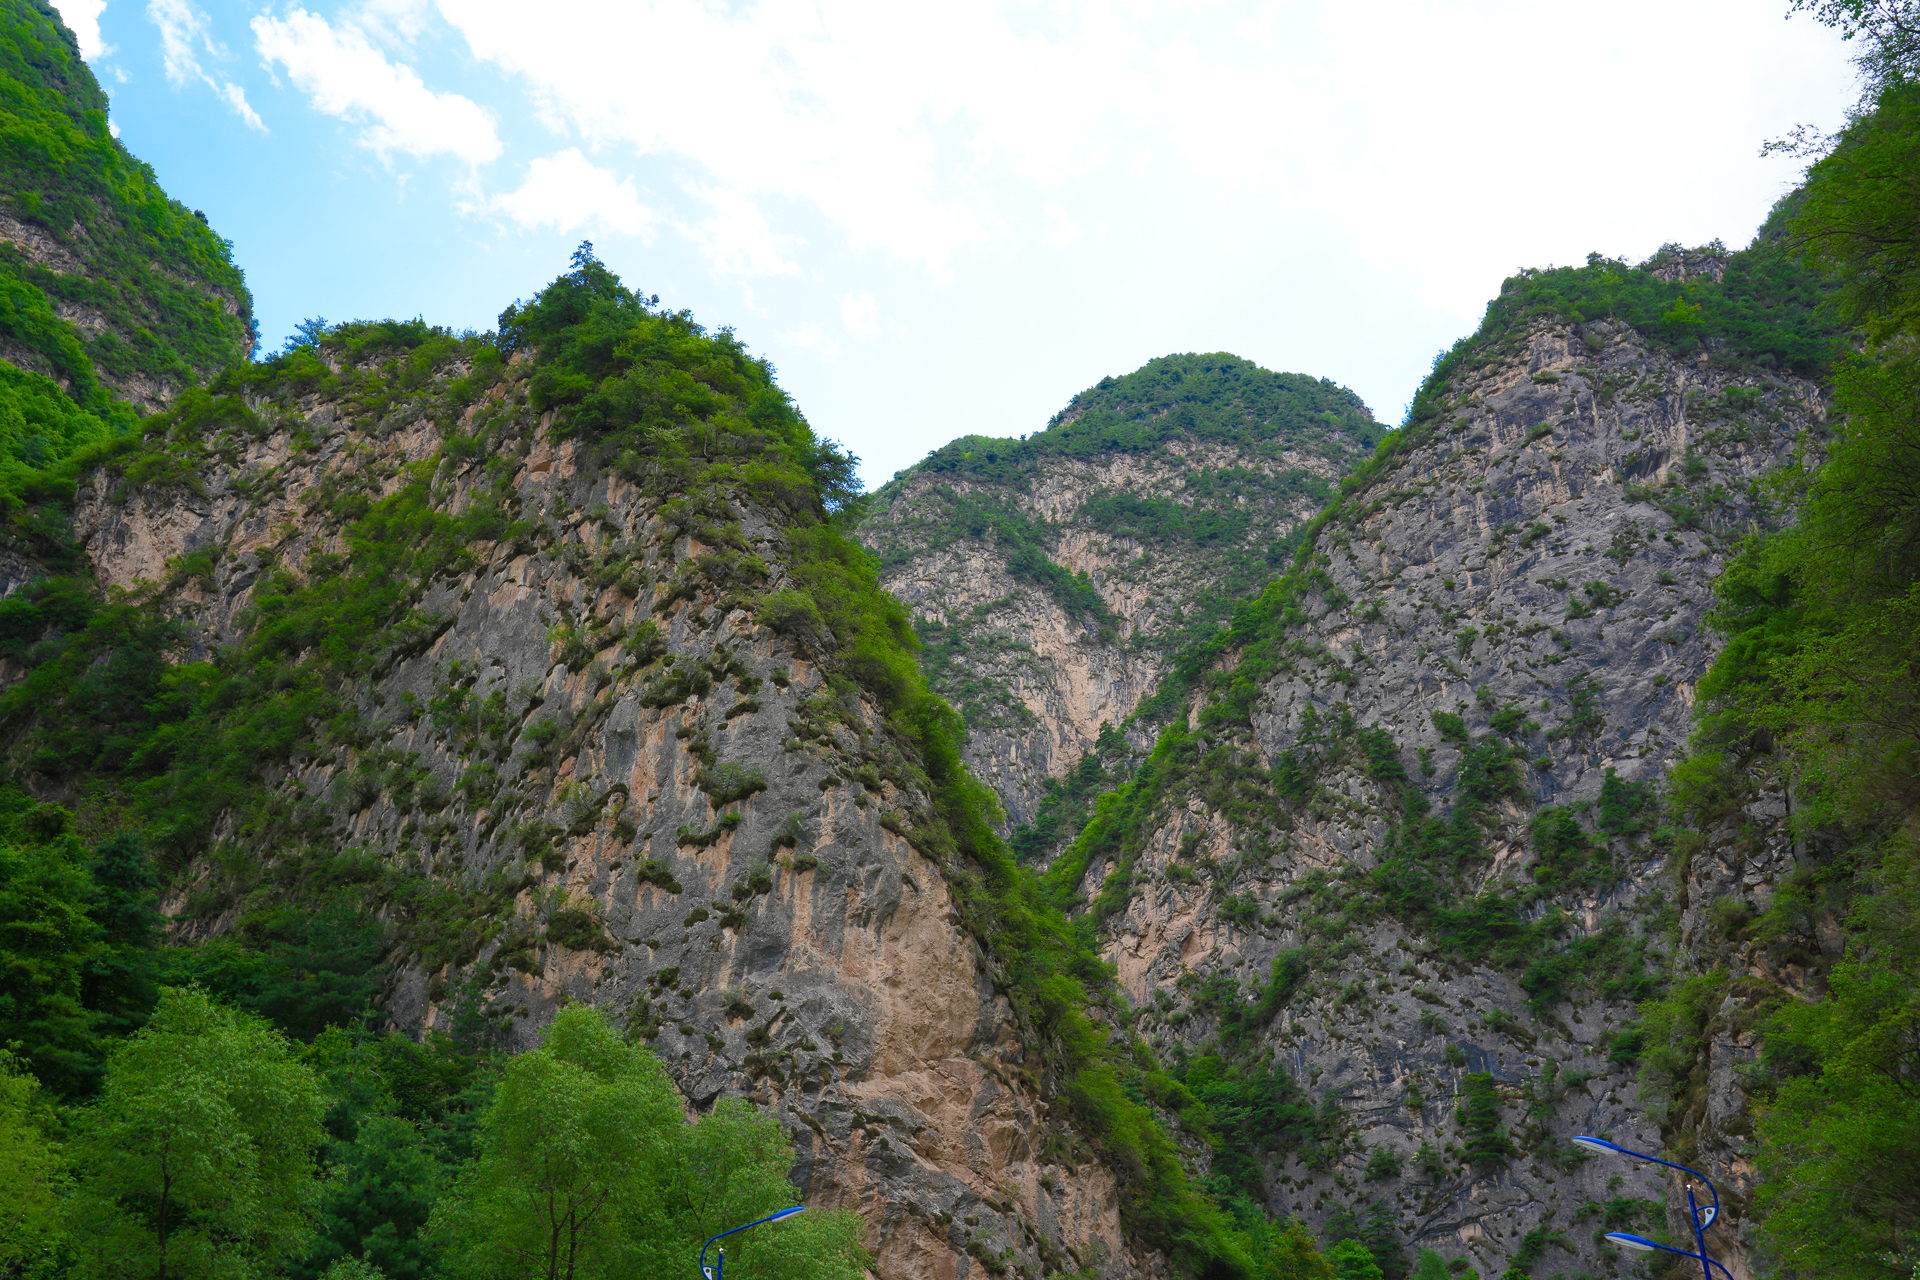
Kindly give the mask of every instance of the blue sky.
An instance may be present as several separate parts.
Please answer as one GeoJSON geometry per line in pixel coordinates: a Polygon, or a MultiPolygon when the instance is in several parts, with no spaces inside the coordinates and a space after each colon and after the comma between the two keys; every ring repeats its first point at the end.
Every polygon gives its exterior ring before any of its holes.
{"type": "Polygon", "coordinates": [[[583,237],[624,279],[768,354],[815,428],[858,452],[872,484],[963,432],[1015,435],[1039,429],[1077,390],[1170,351],[1222,351],[1349,385],[1394,423],[1437,351],[1470,329],[1502,278],[1518,267],[1582,261],[1590,250],[1640,259],[1666,241],[1743,243],[1799,168],[1758,148],[1801,122],[1833,129],[1856,94],[1843,43],[1778,0],[1618,0],[1606,6],[1498,2],[1301,4],[974,0],[969,5],[701,0],[413,0],[261,5],[241,0],[57,0],[107,92],[123,142],[236,246],[268,351],[302,319],[400,316],[487,330],[503,306],[556,276],[583,237]]]}

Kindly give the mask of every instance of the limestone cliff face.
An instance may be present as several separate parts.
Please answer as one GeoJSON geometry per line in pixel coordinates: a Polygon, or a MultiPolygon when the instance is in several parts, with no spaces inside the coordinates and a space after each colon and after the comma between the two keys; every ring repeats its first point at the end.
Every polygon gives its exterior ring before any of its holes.
{"type": "MultiPolygon", "coordinates": [[[[1294,1157],[1270,1169],[1271,1209],[1323,1223],[1333,1212],[1385,1200],[1403,1241],[1465,1254],[1482,1275],[1499,1274],[1532,1231],[1551,1269],[1600,1267],[1596,1228],[1685,1203],[1682,1190],[1624,1162],[1582,1162],[1564,1139],[1585,1132],[1660,1151],[1663,1116],[1649,1113],[1616,1038],[1635,1013],[1621,950],[1560,992],[1542,985],[1528,955],[1498,961],[1435,940],[1441,919],[1416,928],[1376,877],[1413,791],[1441,814],[1482,787],[1461,911],[1481,892],[1546,885],[1510,928],[1562,909],[1568,931],[1542,953],[1612,930],[1658,948],[1678,924],[1684,972],[1713,900],[1731,891],[1763,896],[1793,862],[1782,839],[1752,833],[1784,797],[1759,795],[1696,855],[1646,840],[1654,819],[1592,831],[1607,804],[1660,777],[1688,735],[1694,684],[1713,654],[1701,621],[1730,542],[1763,518],[1748,489],[1824,411],[1820,387],[1800,378],[1740,375],[1657,351],[1624,325],[1540,321],[1516,350],[1454,386],[1439,427],[1353,498],[1310,547],[1310,590],[1240,721],[1194,713],[1195,765],[1133,832],[1098,846],[1081,883],[1085,897],[1118,891],[1125,905],[1105,920],[1106,949],[1157,1047],[1201,1051],[1221,1030],[1220,1003],[1199,996],[1217,978],[1257,998],[1277,957],[1299,947],[1315,967],[1261,1034],[1258,1046],[1340,1101],[1349,1125],[1340,1157],[1317,1169],[1294,1157]],[[1462,1163],[1455,1096],[1467,1071],[1491,1073],[1523,1153],[1477,1168],[1462,1163]],[[1575,816],[1605,872],[1557,893],[1551,841],[1532,821],[1550,806],[1575,816]],[[1369,1153],[1383,1147],[1408,1160],[1423,1142],[1446,1154],[1444,1170],[1365,1180],[1369,1153]],[[1311,761],[1309,784],[1284,781],[1299,760],[1311,761]],[[1484,786],[1487,767],[1514,769],[1505,785],[1484,786]]],[[[1712,1084],[1690,1100],[1702,1158],[1735,1196],[1715,1239],[1744,1277],[1740,1237],[1752,1171],[1736,1155],[1744,1101],[1733,1067],[1753,1050],[1730,1003],[1713,1047],[1712,1084]]]]}
{"type": "Polygon", "coordinates": [[[1169,357],[1083,393],[1031,441],[966,437],[885,485],[860,536],[883,559],[883,584],[913,609],[933,682],[968,718],[968,765],[999,793],[1011,823],[1030,821],[1046,780],[1061,778],[1094,748],[1102,725],[1121,726],[1155,688],[1176,649],[1224,622],[1236,601],[1284,562],[1288,532],[1309,517],[1377,434],[1369,413],[1351,393],[1299,375],[1275,375],[1229,356],[1169,357]]]}
{"type": "MultiPolygon", "coordinates": [[[[174,609],[196,658],[250,635],[263,597],[357,553],[349,513],[418,485],[427,468],[432,510],[458,512],[490,493],[530,516],[505,538],[481,542],[415,602],[405,642],[381,653],[352,698],[362,729],[297,754],[271,777],[281,810],[359,868],[407,956],[387,997],[390,1016],[403,1028],[444,1026],[456,1008],[484,1016],[506,1048],[526,1048],[562,1004],[597,1003],[662,1056],[692,1104],[743,1094],[772,1109],[796,1142],[806,1200],[862,1212],[880,1276],[932,1280],[1074,1259],[1117,1277],[1152,1273],[1121,1238],[1112,1178],[1094,1165],[1063,1179],[1040,1152],[1058,1126],[989,959],[962,923],[948,877],[967,874],[910,844],[930,801],[914,752],[859,687],[758,623],[750,605],[707,587],[668,593],[720,538],[729,554],[760,556],[775,592],[786,583],[787,516],[736,494],[692,532],[663,520],[661,496],[594,465],[526,403],[528,367],[519,363],[450,423],[406,407],[371,411],[351,392],[247,397],[257,425],[213,436],[190,484],[137,483],[138,467],[102,472],[81,487],[74,524],[98,579],[174,609]],[[444,441],[492,422],[500,453],[449,457],[444,441]]],[[[167,904],[216,932],[237,918],[249,889],[207,869],[167,904]]],[[[284,875],[295,856],[256,849],[255,881],[284,875]]],[[[245,851],[264,838],[228,819],[216,838],[245,851]]],[[[439,390],[470,371],[459,358],[431,371],[439,390]]]]}

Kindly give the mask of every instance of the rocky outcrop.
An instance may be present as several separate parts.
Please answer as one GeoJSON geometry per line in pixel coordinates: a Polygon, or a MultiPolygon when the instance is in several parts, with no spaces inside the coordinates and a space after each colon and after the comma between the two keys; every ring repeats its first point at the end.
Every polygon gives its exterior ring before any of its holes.
{"type": "MultiPolygon", "coordinates": [[[[1599,1268],[1598,1226],[1653,1220],[1665,1185],[1640,1168],[1584,1161],[1564,1140],[1583,1131],[1655,1151],[1664,1141],[1616,1037],[1635,1015],[1630,947],[1660,948],[1675,923],[1684,947],[1697,944],[1711,899],[1774,884],[1792,862],[1780,840],[1746,837],[1740,859],[1649,839],[1657,815],[1611,819],[1601,805],[1630,806],[1683,749],[1696,683],[1714,652],[1701,620],[1731,542],[1766,518],[1750,488],[1824,412],[1821,388],[1800,378],[1734,374],[1708,358],[1676,359],[1621,325],[1539,321],[1511,355],[1456,383],[1437,424],[1321,527],[1298,576],[1300,596],[1241,719],[1193,711],[1194,766],[1137,828],[1097,846],[1080,884],[1084,900],[1118,888],[1123,904],[1104,921],[1107,951],[1157,1047],[1200,1053],[1223,1031],[1219,1001],[1199,997],[1218,978],[1257,1000],[1278,957],[1301,948],[1311,972],[1261,1034],[1258,1046],[1340,1101],[1351,1128],[1338,1158],[1318,1169],[1283,1160],[1270,1169],[1271,1209],[1319,1221],[1384,1200],[1402,1240],[1465,1254],[1481,1274],[1498,1274],[1532,1231],[1550,1266],[1599,1268]],[[1480,956],[1372,875],[1406,838],[1412,793],[1437,814],[1472,806],[1481,787],[1458,901],[1466,912],[1487,892],[1521,893],[1524,920],[1563,910],[1567,931],[1542,954],[1613,931],[1622,944],[1562,993],[1540,983],[1530,955],[1480,956]],[[1491,1073],[1526,1155],[1463,1167],[1455,1096],[1467,1071],[1491,1073]],[[1608,869],[1557,893],[1551,839],[1533,820],[1559,810],[1582,829],[1568,840],[1608,869]],[[1370,1151],[1385,1147],[1407,1162],[1423,1142],[1449,1155],[1444,1173],[1366,1179],[1370,1151]],[[1487,786],[1484,770],[1513,770],[1506,782],[1487,786]]],[[[1718,1042],[1702,1112],[1719,1134],[1738,1134],[1735,1065],[1752,1046],[1735,1031],[1718,1042]]],[[[1735,1195],[1719,1235],[1736,1258],[1750,1174],[1730,1138],[1700,1150],[1735,1195]]]]}
{"type": "MultiPolygon", "coordinates": [[[[758,622],[750,602],[667,592],[677,570],[714,548],[702,536],[762,559],[774,591],[786,584],[786,518],[737,495],[693,533],[663,520],[661,496],[589,461],[526,404],[523,363],[451,423],[407,411],[368,414],[348,393],[248,399],[263,425],[208,440],[210,460],[184,484],[138,483],[138,469],[97,473],[79,492],[74,526],[101,583],[166,602],[199,659],[249,636],[263,597],[357,552],[349,514],[430,480],[430,507],[458,513],[490,491],[531,516],[511,538],[479,542],[413,605],[410,642],[383,653],[352,696],[362,728],[290,760],[274,795],[363,875],[406,949],[386,1006],[402,1028],[444,1027],[456,1011],[484,1017],[506,1048],[525,1048],[562,1004],[594,1002],[653,1046],[695,1106],[725,1095],[752,1097],[779,1117],[802,1155],[797,1176],[809,1203],[855,1207],[867,1218],[879,1275],[931,1280],[1020,1265],[1040,1275],[1043,1256],[1120,1276],[1153,1272],[1121,1236],[1112,1176],[1093,1164],[1068,1177],[1042,1152],[1062,1120],[1039,1091],[1020,1022],[996,987],[995,964],[963,924],[945,866],[909,840],[931,803],[915,749],[860,688],[758,622]],[[506,458],[448,457],[445,438],[504,415],[521,425],[501,436],[506,458]]],[[[229,928],[246,903],[233,883],[209,865],[168,904],[206,934],[229,928]]],[[[260,848],[257,875],[281,875],[297,854],[260,848]]],[[[243,849],[261,837],[228,821],[217,835],[243,849]]],[[[434,372],[440,388],[470,372],[457,360],[434,372]]]]}
{"type": "MultiPolygon", "coordinates": [[[[1378,434],[1365,407],[1350,392],[1297,375],[1275,375],[1231,356],[1169,357],[1087,391],[1030,440],[966,438],[901,474],[881,490],[860,536],[882,558],[884,585],[912,608],[934,686],[963,711],[969,725],[968,765],[1000,795],[1011,823],[1029,822],[1048,779],[1059,779],[1095,748],[1102,725],[1121,727],[1155,689],[1177,650],[1223,623],[1236,603],[1285,562],[1287,534],[1310,516],[1378,434]]],[[[1138,745],[1151,741],[1150,726],[1131,733],[1138,745]]]]}

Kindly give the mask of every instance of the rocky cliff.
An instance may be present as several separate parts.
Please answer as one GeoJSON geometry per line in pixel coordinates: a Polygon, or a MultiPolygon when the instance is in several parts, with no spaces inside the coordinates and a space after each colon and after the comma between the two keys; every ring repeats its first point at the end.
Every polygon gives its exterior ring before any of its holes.
{"type": "MultiPolygon", "coordinates": [[[[1559,306],[1507,306],[1430,381],[1415,419],[1314,527],[1291,576],[1267,591],[1257,621],[1217,648],[1218,671],[1132,782],[1115,792],[1051,873],[1060,895],[1100,937],[1153,1048],[1176,1061],[1275,1062],[1341,1110],[1338,1122],[1272,1134],[1259,1176],[1240,1179],[1269,1209],[1349,1232],[1365,1221],[1377,1247],[1434,1247],[1479,1271],[1618,1267],[1601,1230],[1665,1223],[1684,1234],[1684,1188],[1627,1162],[1599,1163],[1566,1142],[1575,1133],[1605,1134],[1627,1146],[1699,1155],[1732,1196],[1714,1240],[1739,1276],[1753,1169],[1739,1154],[1746,1102],[1735,1066],[1756,1051],[1740,990],[1732,992],[1676,1089],[1657,1071],[1642,1084],[1637,1006],[1680,975],[1716,967],[1725,935],[1708,925],[1716,899],[1766,900],[1795,862],[1777,826],[1785,796],[1751,787],[1710,835],[1663,830],[1655,795],[1688,738],[1695,684],[1714,652],[1702,620],[1716,575],[1740,536],[1770,519],[1755,481],[1821,428],[1823,387],[1723,340],[1702,343],[1576,316],[1559,306]]],[[[1803,972],[1761,968],[1751,946],[1745,964],[1757,986],[1806,981],[1803,972]]],[[[1689,260],[1717,284],[1728,258],[1694,253],[1689,260]]],[[[1671,285],[1688,277],[1661,259],[1645,275],[1671,285]]]]}
{"type": "Polygon", "coordinates": [[[819,506],[826,488],[791,458],[821,456],[761,365],[680,315],[646,312],[590,261],[550,292],[598,290],[653,349],[628,388],[705,387],[699,408],[645,418],[650,453],[580,423],[594,408],[556,387],[555,334],[502,363],[493,344],[412,325],[354,326],[188,397],[79,489],[71,514],[89,566],[114,603],[92,612],[58,579],[17,591],[4,624],[35,642],[9,651],[10,765],[40,796],[71,804],[87,825],[137,816],[159,835],[175,875],[166,908],[186,937],[246,934],[272,902],[312,912],[342,893],[381,915],[396,950],[385,1006],[397,1025],[417,1031],[477,1021],[507,1049],[525,1047],[564,1003],[596,1002],[663,1056],[691,1104],[747,1095],[777,1113],[802,1154],[796,1175],[810,1203],[858,1208],[881,1275],[917,1278],[1094,1265],[1115,1276],[1161,1268],[1122,1238],[1114,1178],[1096,1161],[1067,1173],[1065,1127],[998,958],[981,945],[988,926],[956,763],[941,755],[946,721],[915,687],[902,617],[819,506]]]}
{"type": "Polygon", "coordinates": [[[912,608],[932,685],[961,709],[969,727],[968,764],[997,790],[1013,824],[1031,823],[1048,780],[1059,781],[1099,747],[1101,727],[1123,725],[1156,686],[1172,654],[1224,624],[1236,604],[1286,564],[1289,534],[1323,504],[1334,483],[1371,448],[1380,431],[1357,396],[1321,379],[1270,372],[1234,356],[1168,356],[1082,392],[1038,434],[1017,439],[970,436],[941,448],[882,487],[860,535],[882,560],[882,584],[912,608]]]}
{"type": "MultiPolygon", "coordinates": [[[[592,1002],[663,1057],[691,1106],[742,1095],[781,1118],[808,1202],[857,1208],[882,1277],[1249,1275],[1280,1264],[1285,1218],[1364,1244],[1400,1280],[1415,1246],[1441,1250],[1454,1273],[1621,1271],[1603,1230],[1680,1224],[1681,1185],[1570,1146],[1582,1131],[1702,1160],[1730,1194],[1714,1246],[1743,1280],[1754,1171],[1745,1156],[1757,1011],[1816,989],[1841,935],[1815,894],[1783,939],[1746,928],[1803,870],[1787,789],[1761,769],[1726,779],[1691,830],[1672,830],[1659,791],[1688,734],[1714,579],[1740,537],[1774,519],[1761,478],[1825,419],[1816,292],[1766,254],[1703,250],[1517,277],[1424,386],[1406,426],[1386,437],[1350,392],[1220,355],[1170,357],[1086,391],[1031,439],[961,439],[886,486],[854,544],[851,462],[814,436],[761,359],[617,282],[591,255],[483,338],[412,323],[346,324],[188,387],[253,346],[236,271],[154,188],[150,212],[182,234],[143,292],[90,266],[133,225],[102,203],[34,215],[14,190],[14,282],[54,318],[14,353],[78,407],[116,390],[162,411],[115,440],[99,418],[6,473],[18,539],[0,565],[0,739],[8,784],[70,811],[87,840],[133,831],[156,853],[177,941],[270,940],[291,921],[344,921],[372,940],[384,1012],[399,1028],[524,1049],[563,1004],[592,1002]],[[146,298],[172,354],[115,347],[146,298]],[[54,302],[95,297],[101,325],[54,302]]],[[[66,40],[35,71],[100,164],[117,160],[66,40]]]]}

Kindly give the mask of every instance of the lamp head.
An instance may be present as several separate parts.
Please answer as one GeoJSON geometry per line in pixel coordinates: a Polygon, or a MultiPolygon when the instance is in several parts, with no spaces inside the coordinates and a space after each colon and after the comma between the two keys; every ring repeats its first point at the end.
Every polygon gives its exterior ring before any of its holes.
{"type": "Polygon", "coordinates": [[[1586,1136],[1577,1136],[1570,1139],[1571,1144],[1599,1153],[1617,1153],[1623,1150],[1616,1145],[1603,1139],[1586,1136]]]}
{"type": "Polygon", "coordinates": [[[802,1213],[806,1211],[806,1206],[794,1206],[772,1214],[765,1220],[769,1222],[776,1221],[802,1213]]]}
{"type": "Polygon", "coordinates": [[[1710,1206],[1700,1210],[1700,1225],[1703,1229],[1711,1225],[1717,1216],[1717,1208],[1710,1206]]]}
{"type": "Polygon", "coordinates": [[[1621,1246],[1638,1251],[1653,1252],[1658,1251],[1659,1246],[1650,1241],[1636,1235],[1619,1232],[1611,1232],[1606,1234],[1605,1238],[1621,1246]]]}

